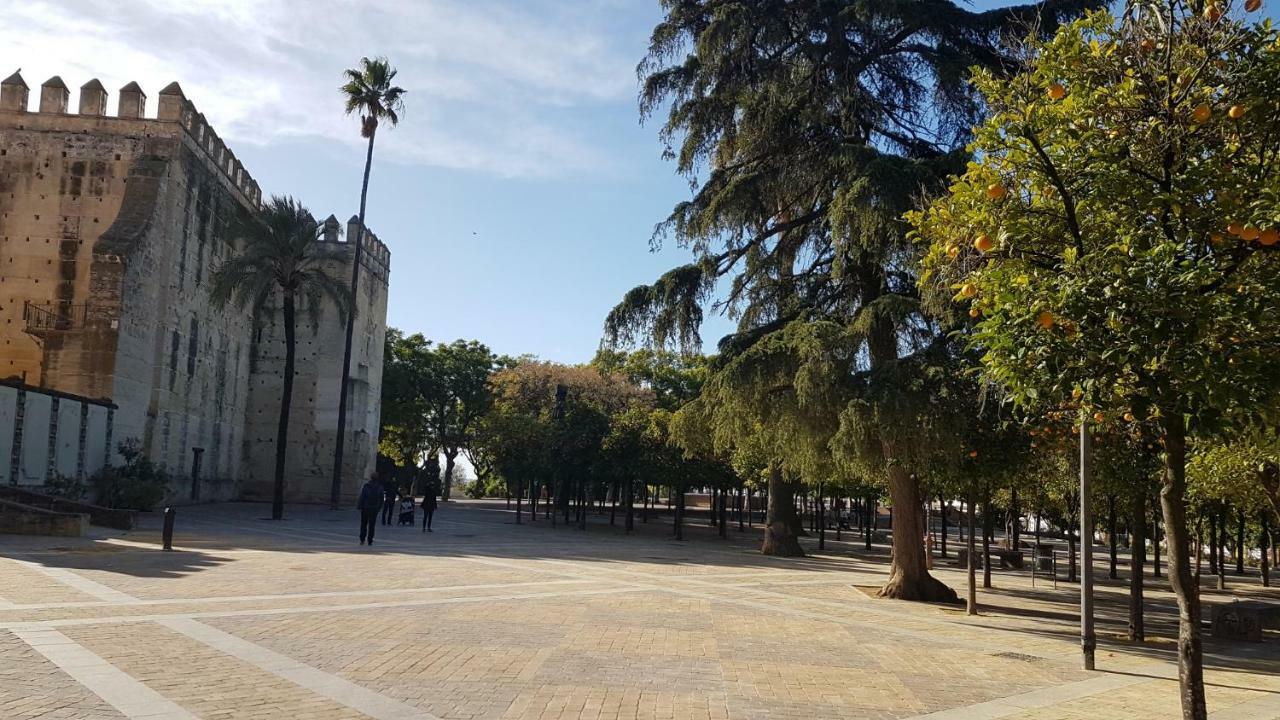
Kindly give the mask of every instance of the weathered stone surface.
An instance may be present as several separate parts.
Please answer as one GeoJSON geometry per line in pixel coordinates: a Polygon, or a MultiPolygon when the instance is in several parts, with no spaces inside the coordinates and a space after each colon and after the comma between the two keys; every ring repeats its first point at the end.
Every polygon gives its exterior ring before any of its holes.
{"type": "MultiPolygon", "coordinates": [[[[21,112],[15,102],[0,113],[0,377],[115,403],[113,438],[139,440],[149,456],[185,480],[176,483],[168,503],[190,499],[192,448],[203,448],[201,500],[269,495],[283,353],[279,313],[269,306],[256,321],[251,312],[213,310],[207,298],[211,272],[235,251],[227,229],[235,218],[260,206],[260,188],[174,83],[160,92],[159,119],[144,118],[145,96],[134,82],[119,91],[123,118],[100,115],[106,100],[100,84],[85,83],[81,105],[90,113],[49,112],[21,112]]],[[[302,321],[289,454],[289,497],[297,501],[328,498],[340,376],[343,327],[332,307],[324,307],[316,330],[302,321]]],[[[344,491],[350,496],[373,466],[377,432],[389,253],[375,237],[368,237],[361,269],[344,491]]],[[[328,241],[329,266],[336,276],[350,278],[353,248],[348,239],[328,241]]],[[[21,87],[11,81],[5,88],[13,98],[21,87]]]]}
{"type": "Polygon", "coordinates": [[[0,499],[0,534],[14,534],[80,537],[88,524],[88,515],[44,509],[25,505],[0,499]]]}

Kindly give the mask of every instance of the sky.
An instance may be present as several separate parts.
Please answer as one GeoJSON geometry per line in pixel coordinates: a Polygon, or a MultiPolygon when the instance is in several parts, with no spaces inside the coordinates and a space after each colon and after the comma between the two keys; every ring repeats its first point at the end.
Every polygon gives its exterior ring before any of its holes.
{"type": "MultiPolygon", "coordinates": [[[[636,68],[659,16],[657,0],[363,0],[66,0],[7,2],[0,33],[0,77],[20,68],[32,90],[56,73],[72,88],[71,106],[77,106],[79,86],[95,76],[106,85],[112,114],[118,88],[135,79],[148,94],[147,115],[154,115],[159,90],[175,79],[267,194],[293,194],[321,218],[332,213],[344,221],[357,211],[364,151],[356,119],[344,116],[338,89],[343,71],[365,55],[385,55],[400,70],[396,81],[408,91],[401,125],[378,133],[366,221],[392,251],[388,324],[437,340],[478,339],[500,353],[529,353],[554,361],[586,362],[597,350],[606,314],[626,291],[689,259],[677,246],[650,252],[652,228],[691,190],[662,157],[656,123],[640,125],[636,68]]],[[[706,338],[712,344],[730,325],[712,320],[706,338]]]]}
{"type": "MultiPolygon", "coordinates": [[[[19,68],[37,97],[37,86],[56,73],[73,89],[72,106],[77,106],[79,86],[95,76],[108,88],[113,112],[119,87],[136,80],[148,94],[147,114],[154,116],[159,89],[175,79],[267,194],[293,194],[321,218],[333,213],[343,222],[357,212],[364,150],[356,119],[344,116],[338,89],[342,72],[365,55],[386,55],[400,71],[397,82],[408,91],[401,125],[379,131],[367,213],[368,225],[392,251],[388,324],[441,341],[476,338],[501,353],[565,362],[587,362],[598,348],[605,316],[627,291],[690,259],[687,250],[669,245],[651,252],[652,228],[692,191],[663,158],[657,123],[640,124],[636,69],[661,10],[654,0],[0,0],[0,78],[19,68]]],[[[709,348],[732,327],[726,318],[709,317],[701,334],[709,348]]],[[[977,0],[979,10],[1005,3],[977,0]]]]}

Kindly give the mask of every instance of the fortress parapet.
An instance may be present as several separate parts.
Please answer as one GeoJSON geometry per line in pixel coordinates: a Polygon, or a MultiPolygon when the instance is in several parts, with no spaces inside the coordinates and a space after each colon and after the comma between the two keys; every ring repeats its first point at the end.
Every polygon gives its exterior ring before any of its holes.
{"type": "MultiPolygon", "coordinates": [[[[116,122],[151,122],[174,123],[184,130],[192,146],[198,148],[241,194],[248,205],[254,208],[261,207],[261,191],[257,182],[250,176],[241,163],[225,145],[186,96],[177,81],[160,90],[155,118],[146,117],[147,95],[137,82],[129,82],[118,91],[117,113],[114,119],[107,115],[108,92],[98,79],[91,79],[79,88],[78,113],[71,112],[70,89],[60,76],[54,76],[41,85],[37,112],[30,112],[30,88],[18,71],[0,82],[0,112],[22,113],[33,116],[83,117],[101,123],[101,119],[108,118],[116,122]]],[[[99,124],[93,128],[100,131],[104,127],[99,124]]]]}

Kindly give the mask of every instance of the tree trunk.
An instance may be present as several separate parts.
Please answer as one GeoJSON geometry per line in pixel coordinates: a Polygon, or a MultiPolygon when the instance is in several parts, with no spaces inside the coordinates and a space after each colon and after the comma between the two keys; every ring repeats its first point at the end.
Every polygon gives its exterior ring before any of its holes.
{"type": "Polygon", "coordinates": [[[956,592],[929,574],[925,564],[922,501],[919,483],[894,458],[893,448],[886,443],[883,451],[888,462],[887,472],[889,489],[893,504],[892,551],[889,581],[878,591],[877,596],[905,600],[957,602],[956,592]]]}
{"type": "Polygon", "coordinates": [[[285,342],[285,358],[281,402],[277,433],[272,508],[272,520],[283,520],[285,481],[285,472],[291,404],[294,380],[296,347],[295,334],[295,300],[291,290],[285,289],[283,293],[283,306],[285,342]]]}
{"type": "Polygon", "coordinates": [[[1153,505],[1153,520],[1151,534],[1153,545],[1152,563],[1153,569],[1153,577],[1157,578],[1161,578],[1161,553],[1160,549],[1161,535],[1160,515],[1162,511],[1160,510],[1161,504],[1157,497],[1153,505]]]}
{"type": "Polygon", "coordinates": [[[737,520],[739,532],[743,532],[745,528],[745,524],[744,513],[747,512],[747,505],[745,504],[746,496],[745,487],[739,486],[737,494],[737,520]]]}
{"type": "Polygon", "coordinates": [[[1016,488],[1011,488],[1011,512],[1013,520],[1012,539],[1011,549],[1016,550],[1020,550],[1021,515],[1021,511],[1017,492],[1016,488]]]}
{"type": "Polygon", "coordinates": [[[1270,587],[1270,572],[1269,556],[1270,534],[1269,524],[1266,512],[1265,510],[1260,512],[1259,522],[1260,526],[1259,544],[1260,550],[1260,566],[1262,587],[1270,587]]]}
{"type": "Polygon", "coordinates": [[[1216,514],[1210,514],[1209,539],[1209,562],[1211,575],[1218,575],[1218,558],[1217,545],[1219,538],[1217,527],[1218,518],[1216,514]]]}
{"type": "MultiPolygon", "coordinates": [[[[683,540],[683,527],[685,504],[685,494],[682,487],[675,501],[674,515],[675,535],[675,540],[683,540]]],[[[668,504],[672,503],[670,495],[676,494],[676,488],[673,486],[669,491],[668,504]]]]}
{"type": "Polygon", "coordinates": [[[1067,537],[1069,554],[1068,561],[1068,582],[1075,582],[1077,579],[1077,567],[1075,522],[1071,521],[1066,533],[1067,537]]]}
{"type": "Polygon", "coordinates": [[[947,549],[948,519],[948,507],[941,496],[939,496],[939,504],[941,520],[940,547],[940,551],[941,557],[946,558],[948,555],[947,549]]]}
{"type": "Polygon", "coordinates": [[[456,458],[459,452],[456,448],[451,450],[446,447],[445,452],[446,462],[442,487],[441,499],[445,502],[449,501],[451,494],[451,490],[453,478],[453,472],[455,465],[456,458]]]}
{"type": "Polygon", "coordinates": [[[625,506],[626,504],[625,530],[629,535],[634,529],[634,509],[634,479],[628,474],[626,485],[625,506]]]}
{"type": "Polygon", "coordinates": [[[825,499],[821,493],[820,487],[816,498],[817,506],[817,520],[818,524],[819,548],[820,551],[825,550],[825,531],[826,527],[825,514],[825,499]]]}
{"type": "Polygon", "coordinates": [[[982,504],[983,516],[982,529],[983,533],[982,540],[983,589],[988,589],[992,587],[991,579],[990,556],[990,544],[992,532],[993,518],[993,514],[990,507],[990,498],[985,498],[982,504]]]}
{"type": "Polygon", "coordinates": [[[1145,498],[1140,494],[1136,494],[1132,499],[1130,523],[1130,583],[1129,606],[1128,637],[1130,641],[1141,641],[1145,639],[1143,570],[1145,565],[1146,505],[1145,498]]]}
{"type": "Polygon", "coordinates": [[[1190,542],[1185,513],[1186,482],[1185,473],[1185,430],[1183,417],[1179,411],[1167,410],[1162,413],[1165,435],[1165,476],[1160,495],[1168,546],[1169,564],[1169,579],[1179,607],[1178,659],[1181,706],[1184,720],[1205,720],[1207,716],[1203,679],[1201,629],[1201,610],[1198,589],[1192,578],[1188,553],[1190,542]]]}
{"type": "Polygon", "coordinates": [[[1118,579],[1117,566],[1117,524],[1115,495],[1113,494],[1108,496],[1108,532],[1110,549],[1109,558],[1109,579],[1118,579]]]}
{"type": "Polygon", "coordinates": [[[805,555],[795,530],[799,521],[797,517],[793,485],[784,479],[780,466],[775,464],[770,467],[768,481],[768,492],[764,538],[761,548],[762,554],[791,557],[801,557],[805,555]]]}
{"type": "Polygon", "coordinates": [[[341,491],[348,389],[354,330],[355,306],[358,301],[358,283],[363,251],[363,232],[365,225],[367,198],[373,152],[377,125],[370,126],[358,217],[358,233],[356,238],[348,238],[354,245],[350,294],[353,305],[346,319],[343,360],[340,382],[339,404],[335,439],[334,462],[331,484],[330,501],[331,509],[337,510],[341,491]]]}
{"type": "Polygon", "coordinates": [[[877,501],[870,495],[864,503],[863,528],[865,540],[865,550],[872,550],[872,538],[874,530],[874,516],[877,511],[877,501]]]}
{"type": "Polygon", "coordinates": [[[976,588],[976,566],[977,562],[975,536],[975,503],[976,493],[971,490],[967,502],[968,537],[967,544],[967,594],[966,611],[968,615],[977,615],[976,588]]]}
{"type": "Polygon", "coordinates": [[[1244,557],[1245,535],[1245,515],[1243,511],[1238,511],[1237,516],[1236,551],[1236,575],[1244,575],[1244,557]]]}

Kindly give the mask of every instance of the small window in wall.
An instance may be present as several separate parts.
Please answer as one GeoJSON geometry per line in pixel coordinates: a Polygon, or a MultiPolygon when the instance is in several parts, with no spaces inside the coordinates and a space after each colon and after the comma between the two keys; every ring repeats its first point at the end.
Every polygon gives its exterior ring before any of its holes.
{"type": "Polygon", "coordinates": [[[198,347],[198,320],[193,316],[191,320],[188,348],[187,371],[189,376],[194,375],[195,369],[197,349],[198,347]]]}

